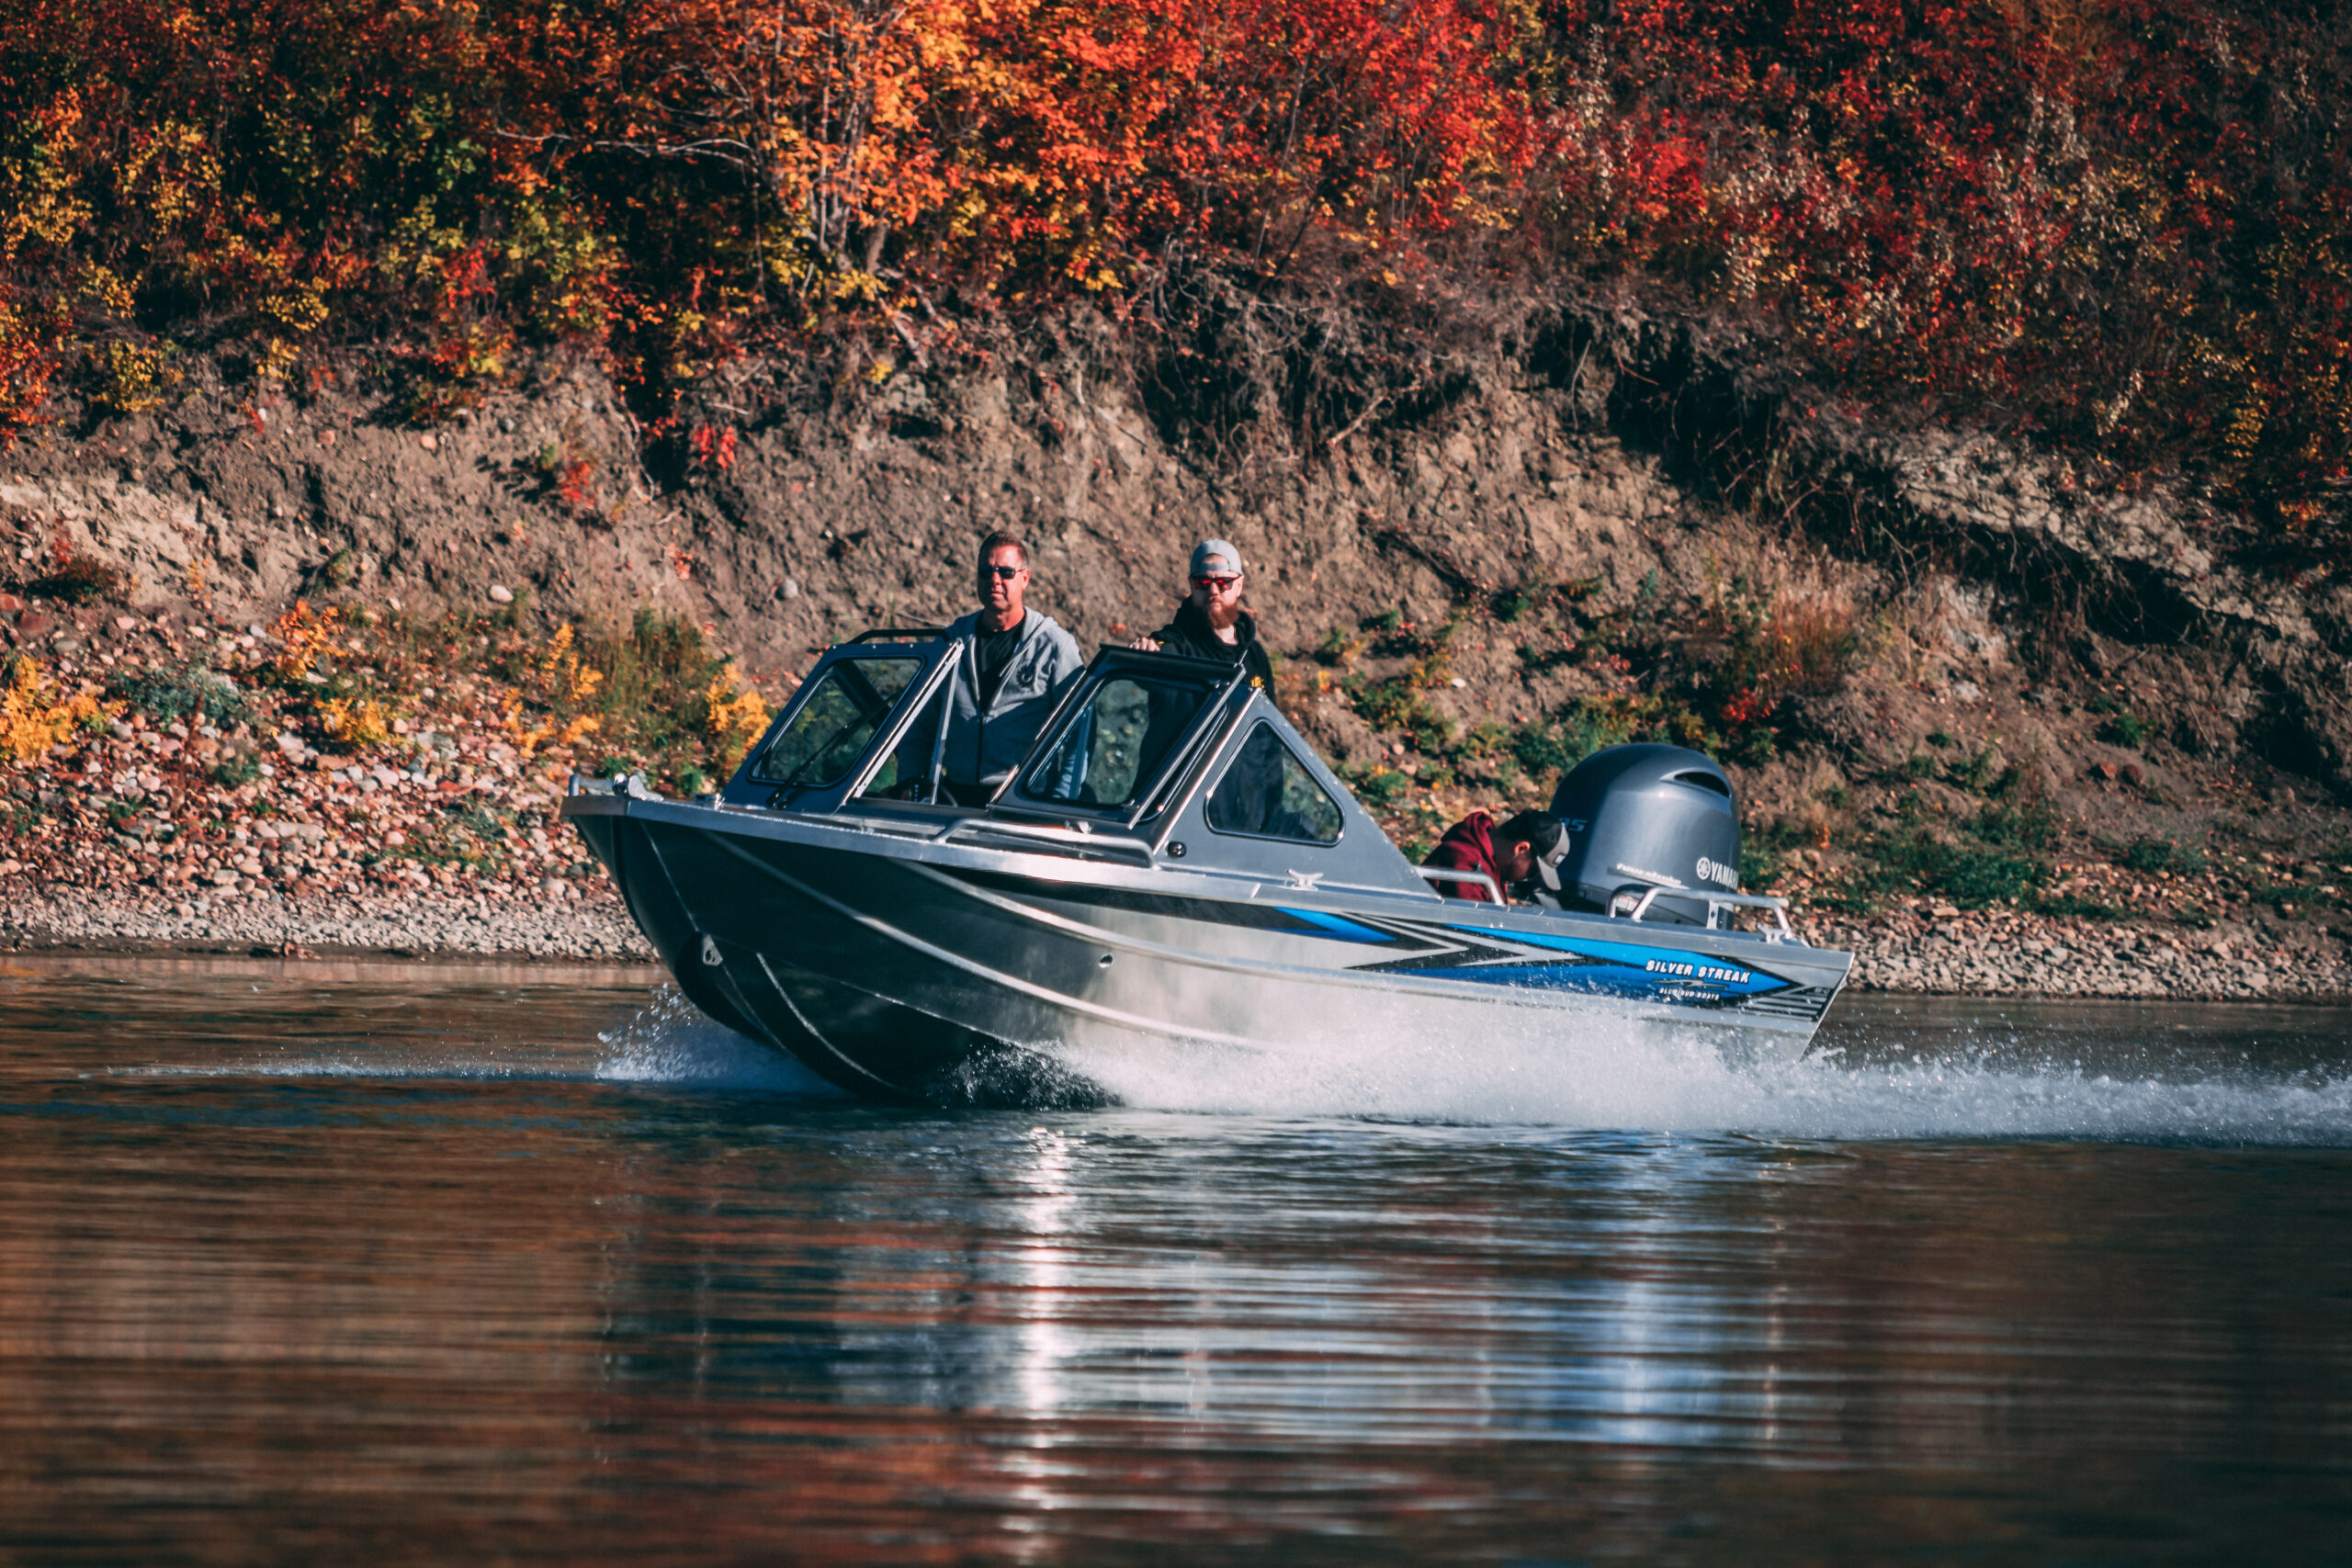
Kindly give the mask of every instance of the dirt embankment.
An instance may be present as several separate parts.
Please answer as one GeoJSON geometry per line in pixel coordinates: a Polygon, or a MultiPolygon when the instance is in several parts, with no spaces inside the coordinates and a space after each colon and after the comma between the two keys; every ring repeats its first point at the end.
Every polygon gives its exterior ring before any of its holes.
{"type": "Polygon", "coordinates": [[[938,624],[965,608],[973,542],[998,527],[1032,541],[1037,604],[1091,646],[1154,628],[1172,609],[1190,544],[1222,536],[1249,558],[1251,603],[1283,661],[1283,700],[1408,845],[1466,807],[1542,800],[1561,761],[1627,734],[1678,735],[1728,755],[1750,816],[1751,874],[1848,924],[1945,922],[1969,908],[2166,930],[2296,972],[2340,958],[2352,863],[2352,587],[2277,584],[2222,558],[2220,527],[2180,496],[2093,496],[2056,460],[1935,431],[1895,434],[1806,412],[1806,391],[1690,323],[1596,311],[1490,335],[1306,440],[1288,369],[1234,339],[1213,419],[1105,323],[1071,322],[974,366],[872,362],[854,382],[808,389],[741,367],[651,441],[593,368],[554,360],[449,425],[406,427],[360,362],[303,389],[227,388],[198,367],[172,404],[130,418],[67,417],[0,458],[6,637],[49,667],[100,677],[116,622],[264,626],[299,595],[425,618],[526,594],[533,615],[616,626],[650,603],[701,625],[777,698],[823,645],[870,625],[938,624]],[[119,604],[65,604],[56,580],[68,557],[107,563],[134,580],[119,604]]]}

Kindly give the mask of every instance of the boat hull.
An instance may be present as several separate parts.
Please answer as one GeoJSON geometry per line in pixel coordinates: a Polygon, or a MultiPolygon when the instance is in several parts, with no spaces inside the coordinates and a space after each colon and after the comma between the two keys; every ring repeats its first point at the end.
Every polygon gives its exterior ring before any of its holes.
{"type": "Polygon", "coordinates": [[[1209,1071],[1241,1071],[1271,1053],[1364,1049],[1381,1038],[1544,1038],[1601,1019],[1661,1020],[1699,1027],[1735,1053],[1800,1054],[1850,964],[1847,954],[1720,933],[1518,911],[1451,900],[1345,897],[1316,888],[1133,871],[1061,856],[956,848],[933,840],[627,797],[573,796],[566,811],[615,876],[632,914],[686,996],[718,1021],[789,1054],[837,1085],[863,1096],[928,1102],[1082,1102],[1105,1100],[1123,1066],[1182,1053],[1209,1071]]]}

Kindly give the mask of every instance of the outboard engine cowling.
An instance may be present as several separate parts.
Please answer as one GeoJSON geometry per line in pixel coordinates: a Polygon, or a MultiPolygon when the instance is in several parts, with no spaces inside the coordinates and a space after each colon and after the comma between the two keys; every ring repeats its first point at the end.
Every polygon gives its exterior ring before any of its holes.
{"type": "MultiPolygon", "coordinates": [[[[1549,807],[1569,834],[1569,847],[1558,868],[1563,901],[1569,908],[1610,913],[1612,897],[1628,888],[1637,895],[1654,886],[1737,892],[1740,854],[1740,825],[1729,780],[1717,764],[1698,750],[1661,744],[1630,744],[1606,748],[1585,760],[1563,778],[1549,807]]],[[[1703,900],[1668,897],[1656,899],[1645,919],[1705,925],[1708,909],[1703,900]]]]}

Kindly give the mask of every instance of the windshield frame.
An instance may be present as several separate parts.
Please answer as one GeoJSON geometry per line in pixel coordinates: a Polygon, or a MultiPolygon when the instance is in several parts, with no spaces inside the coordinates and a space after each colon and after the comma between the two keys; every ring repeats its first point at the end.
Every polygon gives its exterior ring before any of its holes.
{"type": "Polygon", "coordinates": [[[1131,832],[1142,822],[1181,805],[1204,745],[1211,744],[1238,709],[1232,697],[1237,689],[1246,696],[1250,689],[1245,670],[1218,662],[1165,653],[1107,648],[1099,652],[990,805],[995,807],[1042,818],[1114,823],[1131,832]],[[1163,756],[1159,771],[1125,805],[1102,806],[1053,800],[1029,795],[1025,787],[1033,773],[1054,753],[1070,729],[1083,721],[1102,686],[1123,677],[1165,685],[1193,685],[1204,692],[1204,702],[1163,756]]]}
{"type": "Polygon", "coordinates": [[[760,740],[747,750],[724,795],[728,804],[815,813],[837,812],[860,791],[899,741],[906,727],[952,673],[954,645],[944,640],[859,641],[834,646],[813,666],[760,740]],[[862,752],[844,773],[830,783],[794,784],[767,780],[758,774],[768,754],[841,663],[873,659],[909,659],[921,660],[920,668],[879,720],[862,752]]]}

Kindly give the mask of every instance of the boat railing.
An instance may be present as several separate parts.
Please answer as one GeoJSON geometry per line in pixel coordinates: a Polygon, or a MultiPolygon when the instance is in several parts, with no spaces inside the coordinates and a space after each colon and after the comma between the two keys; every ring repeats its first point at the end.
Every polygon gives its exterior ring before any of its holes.
{"type": "Polygon", "coordinates": [[[944,638],[947,634],[947,629],[943,627],[917,627],[891,628],[886,627],[870,629],[850,638],[844,646],[853,646],[865,643],[895,640],[934,641],[944,638]]]}
{"type": "Polygon", "coordinates": [[[1707,904],[1707,930],[1724,929],[1720,917],[1729,910],[1745,908],[1764,910],[1771,916],[1774,925],[1758,933],[1770,942],[1799,942],[1788,920],[1786,898],[1771,896],[1737,894],[1654,886],[1621,888],[1611,897],[1608,913],[1612,917],[1640,922],[1661,897],[1707,904]]]}
{"type": "Polygon", "coordinates": [[[994,818],[967,818],[957,820],[937,835],[936,840],[1004,839],[1019,842],[1023,847],[1086,856],[1124,859],[1148,868],[1156,863],[1148,847],[1136,840],[1054,825],[1011,822],[994,818]]]}
{"type": "MultiPolygon", "coordinates": [[[[1446,882],[1475,884],[1485,887],[1494,902],[1499,906],[1505,903],[1501,889],[1492,876],[1487,873],[1436,866],[1422,865],[1412,868],[1424,879],[1432,883],[1446,882]]],[[[1459,895],[1444,894],[1445,897],[1459,897],[1459,895]]]]}

